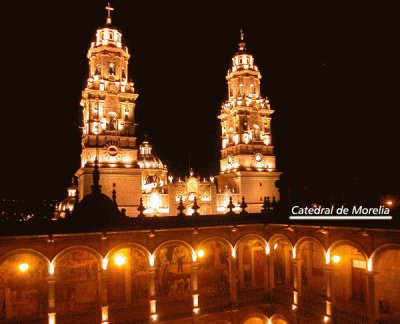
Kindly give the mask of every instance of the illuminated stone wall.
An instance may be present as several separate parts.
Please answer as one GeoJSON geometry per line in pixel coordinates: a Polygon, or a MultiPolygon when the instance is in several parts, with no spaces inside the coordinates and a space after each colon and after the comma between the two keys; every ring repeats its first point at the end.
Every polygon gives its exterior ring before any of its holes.
{"type": "MultiPolygon", "coordinates": [[[[368,237],[358,229],[346,228],[327,228],[322,232],[316,227],[253,224],[249,225],[190,228],[175,228],[151,230],[128,230],[119,232],[53,235],[50,241],[46,236],[0,237],[0,318],[7,321],[44,319],[51,313],[61,323],[70,321],[75,316],[86,316],[88,322],[100,322],[101,313],[112,323],[135,319],[144,322],[155,318],[160,321],[201,316],[208,322],[224,319],[230,323],[242,323],[252,318],[254,313],[260,312],[258,306],[269,302],[290,322],[308,323],[334,320],[340,323],[373,320],[400,320],[400,311],[398,305],[400,241],[396,231],[368,230],[368,237]],[[239,305],[239,311],[231,313],[231,305],[239,305]]],[[[268,320],[273,315],[261,312],[268,320]]]]}

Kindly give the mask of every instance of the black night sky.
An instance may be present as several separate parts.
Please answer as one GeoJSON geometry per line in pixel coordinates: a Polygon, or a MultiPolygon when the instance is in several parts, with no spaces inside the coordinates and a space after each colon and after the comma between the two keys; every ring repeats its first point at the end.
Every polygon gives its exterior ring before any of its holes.
{"type": "MultiPolygon", "coordinates": [[[[314,199],[373,197],[387,193],[399,193],[400,173],[398,101],[394,94],[398,84],[398,54],[395,50],[399,30],[397,11],[375,1],[373,6],[361,1],[351,2],[255,1],[234,2],[216,1],[130,1],[114,0],[113,22],[123,33],[123,38],[131,53],[130,76],[134,81],[139,97],[136,108],[137,135],[140,143],[147,133],[156,153],[174,174],[183,175],[188,173],[189,158],[196,173],[207,176],[218,171],[220,130],[217,115],[227,94],[225,75],[237,47],[240,27],[245,30],[247,48],[254,56],[262,74],[262,94],[268,97],[275,112],[272,121],[274,143],[276,148],[278,168],[284,172],[293,194],[310,196],[314,199]]],[[[87,51],[97,28],[105,23],[105,0],[14,2],[2,5],[2,62],[1,137],[3,142],[1,196],[13,198],[62,198],[73,174],[79,166],[80,136],[78,131],[79,101],[87,76],[87,51]]]]}

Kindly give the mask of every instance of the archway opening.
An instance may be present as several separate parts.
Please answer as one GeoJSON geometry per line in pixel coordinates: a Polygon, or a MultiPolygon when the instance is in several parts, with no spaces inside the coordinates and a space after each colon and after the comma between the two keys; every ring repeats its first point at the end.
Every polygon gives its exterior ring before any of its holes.
{"type": "Polygon", "coordinates": [[[9,256],[0,266],[0,320],[25,320],[31,318],[43,318],[47,317],[48,301],[48,286],[47,282],[48,270],[47,262],[39,257],[29,253],[20,253],[9,256]]]}

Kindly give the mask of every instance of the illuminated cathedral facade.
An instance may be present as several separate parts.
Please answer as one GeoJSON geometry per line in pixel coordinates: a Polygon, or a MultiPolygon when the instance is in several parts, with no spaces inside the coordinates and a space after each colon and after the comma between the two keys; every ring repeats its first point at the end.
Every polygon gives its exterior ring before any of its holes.
{"type": "Polygon", "coordinates": [[[191,170],[186,178],[178,178],[169,173],[166,165],[153,154],[151,144],[146,140],[138,146],[135,131],[135,112],[138,95],[135,91],[134,83],[128,78],[130,54],[122,39],[122,34],[112,23],[110,12],[112,8],[107,6],[108,14],[105,26],[98,29],[88,51],[89,73],[85,88],[82,92],[82,142],[81,165],[75,175],[78,179],[77,192],[73,184],[68,190],[68,198],[59,205],[55,216],[63,217],[74,209],[74,193],[79,193],[79,201],[90,193],[93,182],[93,173],[95,162],[99,165],[101,192],[110,197],[118,191],[118,207],[125,210],[127,216],[136,216],[141,199],[144,207],[144,214],[161,216],[176,215],[180,203],[185,206],[185,214],[192,215],[194,200],[200,206],[200,214],[226,213],[231,199],[236,211],[244,196],[249,212],[259,212],[265,196],[279,200],[279,193],[275,185],[280,175],[276,167],[271,131],[271,116],[273,112],[267,98],[262,97],[260,90],[261,74],[256,65],[253,57],[247,50],[242,31],[238,51],[232,58],[232,64],[226,76],[228,93],[226,101],[222,103],[219,118],[221,126],[221,145],[220,174],[203,179],[191,170]]]}

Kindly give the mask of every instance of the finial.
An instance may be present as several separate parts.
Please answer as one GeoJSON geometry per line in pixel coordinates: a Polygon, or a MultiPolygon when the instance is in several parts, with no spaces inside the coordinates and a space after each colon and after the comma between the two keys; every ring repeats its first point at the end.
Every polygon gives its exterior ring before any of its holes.
{"type": "Polygon", "coordinates": [[[95,194],[100,194],[101,192],[101,187],[99,184],[100,173],[99,170],[98,162],[97,157],[94,162],[93,178],[92,193],[95,194]]]}
{"type": "Polygon", "coordinates": [[[243,29],[240,29],[240,35],[241,41],[244,41],[244,33],[243,29]]]}
{"type": "Polygon", "coordinates": [[[182,197],[180,197],[179,204],[177,208],[179,211],[178,216],[185,216],[185,213],[184,215],[183,210],[185,210],[185,206],[184,208],[182,197]]]}
{"type": "Polygon", "coordinates": [[[194,172],[192,168],[191,169],[190,167],[190,172],[189,173],[192,178],[194,174],[194,172]]]}
{"type": "Polygon", "coordinates": [[[106,22],[107,24],[111,24],[111,11],[112,11],[115,9],[111,7],[109,2],[108,2],[106,7],[105,7],[108,13],[106,22]]]}
{"type": "Polygon", "coordinates": [[[240,206],[241,210],[242,209],[240,213],[243,215],[247,214],[248,212],[245,210],[248,206],[245,201],[245,197],[243,195],[242,197],[242,202],[240,206]]]}
{"type": "Polygon", "coordinates": [[[197,203],[197,200],[195,196],[194,198],[194,202],[192,208],[194,211],[192,215],[193,216],[199,216],[200,214],[198,213],[198,209],[200,209],[200,207],[197,203]]]}
{"type": "Polygon", "coordinates": [[[235,215],[234,210],[233,212],[233,208],[235,208],[235,204],[234,206],[232,199],[232,197],[231,195],[229,199],[229,203],[227,207],[228,209],[229,207],[229,212],[226,213],[229,215],[235,215]]]}
{"type": "Polygon", "coordinates": [[[146,134],[142,135],[144,136],[144,142],[147,142],[148,140],[148,135],[146,134]]]}
{"type": "Polygon", "coordinates": [[[146,208],[144,207],[142,198],[140,198],[140,203],[138,208],[136,209],[140,212],[139,213],[138,217],[141,218],[145,217],[143,213],[143,212],[146,208]]]}
{"type": "Polygon", "coordinates": [[[117,184],[113,183],[112,198],[114,204],[117,205],[116,196],[116,191],[115,187],[116,189],[116,185],[117,184]]]}

